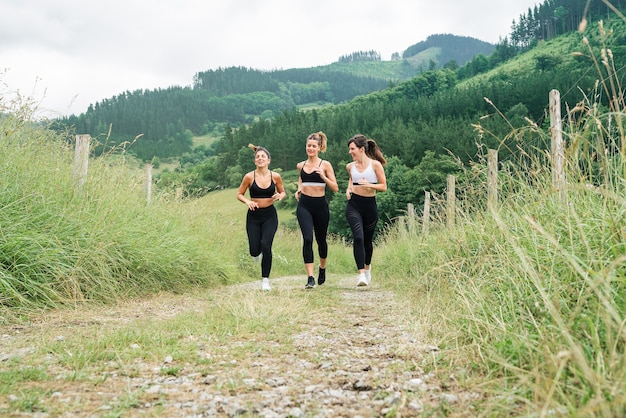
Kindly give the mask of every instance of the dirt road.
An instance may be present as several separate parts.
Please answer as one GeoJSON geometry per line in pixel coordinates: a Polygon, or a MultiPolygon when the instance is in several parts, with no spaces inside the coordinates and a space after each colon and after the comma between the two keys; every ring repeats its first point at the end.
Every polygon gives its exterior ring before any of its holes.
{"type": "MultiPolygon", "coordinates": [[[[213,300],[239,300],[249,296],[251,303],[259,303],[255,309],[305,298],[310,299],[306,309],[285,320],[285,329],[297,331],[272,337],[272,333],[260,332],[233,333],[232,337],[184,336],[206,362],[178,364],[175,358],[138,357],[131,365],[113,360],[103,361],[101,367],[87,369],[90,375],[70,377],[67,368],[59,365],[57,352],[43,357],[38,368],[45,368],[48,379],[13,386],[11,394],[0,394],[0,412],[12,416],[85,416],[94,417],[117,416],[227,417],[246,416],[282,417],[465,416],[476,416],[466,405],[476,394],[460,391],[453,376],[438,376],[433,359],[444,354],[416,334],[408,307],[374,283],[370,287],[356,288],[354,277],[329,278],[328,283],[319,288],[304,290],[302,277],[288,277],[272,280],[273,291],[262,295],[257,283],[226,287],[211,292],[213,300]],[[35,392],[34,411],[15,412],[16,406],[24,404],[25,388],[35,392]],[[327,296],[333,303],[323,302],[327,296]]],[[[163,295],[146,301],[134,301],[118,306],[48,313],[27,324],[2,327],[0,343],[0,371],[36,361],[42,340],[56,339],[60,343],[78,329],[108,330],[126,326],[144,317],[173,322],[178,315],[200,315],[208,304],[206,294],[192,295],[163,295]]]]}

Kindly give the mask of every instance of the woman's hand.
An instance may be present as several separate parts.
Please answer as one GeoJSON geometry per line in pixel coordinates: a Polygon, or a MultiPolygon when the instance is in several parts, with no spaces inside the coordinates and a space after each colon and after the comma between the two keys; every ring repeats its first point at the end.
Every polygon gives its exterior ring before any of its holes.
{"type": "Polygon", "coordinates": [[[250,200],[249,199],[246,203],[249,209],[249,210],[253,211],[259,207],[257,202],[250,200]]]}
{"type": "Polygon", "coordinates": [[[299,200],[301,194],[301,190],[297,190],[294,194],[294,196],[296,200],[296,201],[300,201],[299,200]]]}

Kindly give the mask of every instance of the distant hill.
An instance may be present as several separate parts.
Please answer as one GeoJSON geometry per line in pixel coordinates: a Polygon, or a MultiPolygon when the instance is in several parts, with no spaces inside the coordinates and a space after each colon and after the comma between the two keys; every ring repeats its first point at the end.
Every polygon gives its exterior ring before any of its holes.
{"type": "Polygon", "coordinates": [[[454,61],[458,67],[462,66],[468,62],[478,54],[488,56],[496,50],[496,45],[470,37],[465,37],[448,34],[436,34],[430,36],[425,40],[409,47],[403,52],[402,57],[415,65],[420,65],[431,60],[437,64],[436,68],[439,68],[454,61]]]}
{"type": "MultiPolygon", "coordinates": [[[[325,66],[314,67],[319,71],[326,72],[342,72],[361,77],[379,78],[395,82],[407,80],[424,71],[431,69],[439,69],[454,62],[454,67],[461,67],[478,55],[488,56],[496,50],[496,45],[470,37],[458,36],[450,34],[438,34],[429,36],[426,40],[410,46],[399,56],[388,61],[376,61],[369,59],[369,54],[364,54],[366,58],[362,61],[354,60],[347,62],[341,60],[325,66]]],[[[351,56],[358,55],[354,52],[351,56]]]]}

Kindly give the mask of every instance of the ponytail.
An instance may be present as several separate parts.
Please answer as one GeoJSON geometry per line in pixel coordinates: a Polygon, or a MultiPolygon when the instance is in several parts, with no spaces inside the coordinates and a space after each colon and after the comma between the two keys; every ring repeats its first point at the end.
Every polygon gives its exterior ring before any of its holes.
{"type": "Polygon", "coordinates": [[[259,151],[265,152],[269,159],[271,160],[271,156],[268,150],[265,148],[261,146],[257,146],[251,143],[249,143],[247,147],[254,151],[255,156],[259,151]]]}
{"type": "Polygon", "coordinates": [[[382,152],[376,142],[372,139],[368,139],[365,135],[361,134],[357,134],[348,140],[348,145],[354,143],[357,148],[364,148],[366,154],[369,158],[374,159],[378,161],[384,166],[387,162],[382,152]]]}
{"type": "Polygon", "coordinates": [[[368,145],[366,150],[366,154],[371,158],[377,160],[384,166],[385,166],[387,162],[380,148],[377,144],[373,139],[368,139],[367,142],[368,145]]]}

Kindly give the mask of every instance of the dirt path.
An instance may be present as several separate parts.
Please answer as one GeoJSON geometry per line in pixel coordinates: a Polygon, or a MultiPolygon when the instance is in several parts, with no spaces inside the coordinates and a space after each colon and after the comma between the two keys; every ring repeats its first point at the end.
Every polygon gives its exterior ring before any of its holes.
{"type": "MultiPolygon", "coordinates": [[[[288,336],[288,344],[281,344],[280,340],[250,341],[246,335],[220,341],[220,348],[198,347],[211,352],[212,366],[208,374],[187,366],[173,376],[161,373],[163,365],[145,360],[131,366],[132,372],[108,373],[106,380],[95,383],[90,379],[66,380],[39,401],[46,411],[63,411],[63,416],[177,416],[193,417],[216,416],[313,417],[432,416],[472,416],[463,406],[474,394],[459,392],[453,380],[423,370],[430,357],[441,355],[435,347],[424,343],[411,327],[408,310],[390,293],[373,284],[366,288],[356,288],[353,276],[335,279],[322,288],[301,292],[319,292],[336,290],[337,303],[330,308],[301,314],[297,319],[299,332],[288,336]],[[239,355],[246,344],[257,344],[265,348],[243,358],[239,355]]],[[[41,335],[65,335],[77,327],[112,327],[151,315],[166,319],[185,313],[200,312],[207,303],[206,298],[187,295],[171,296],[100,310],[80,311],[69,320],[67,315],[48,315],[26,327],[3,327],[0,342],[0,366],[3,370],[15,359],[33,352],[41,335]]],[[[303,286],[302,277],[288,277],[273,280],[274,292],[289,291],[297,294],[303,286]]],[[[218,297],[227,298],[230,292],[240,292],[243,287],[256,292],[257,282],[224,289],[218,297]]],[[[10,411],[9,404],[16,394],[0,395],[0,411],[10,411]]],[[[53,361],[48,368],[47,374],[65,374],[68,370],[56,370],[53,361]]],[[[13,416],[59,416],[54,414],[13,414],[13,416]]]]}

